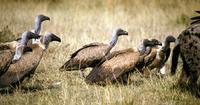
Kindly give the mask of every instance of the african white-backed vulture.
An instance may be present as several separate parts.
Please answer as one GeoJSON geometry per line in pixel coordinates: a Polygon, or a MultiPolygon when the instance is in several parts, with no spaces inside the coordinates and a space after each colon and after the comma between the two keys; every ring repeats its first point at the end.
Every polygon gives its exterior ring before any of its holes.
{"type": "Polygon", "coordinates": [[[145,72],[146,75],[149,75],[150,74],[150,70],[154,69],[154,68],[158,69],[159,73],[160,71],[161,76],[164,76],[165,74],[165,64],[168,59],[170,55],[171,50],[170,48],[170,44],[171,42],[175,42],[176,40],[176,38],[170,35],[166,37],[162,45],[163,46],[160,46],[152,47],[151,53],[147,56],[144,58],[144,62],[145,64],[143,68],[142,72],[145,72]]]}
{"type": "MultiPolygon", "coordinates": [[[[73,53],[70,58],[64,65],[60,67],[60,71],[62,71],[67,70],[65,71],[79,70],[79,69],[83,70],[88,67],[93,67],[100,62],[102,58],[110,52],[110,51],[116,44],[119,36],[124,35],[128,35],[128,32],[125,31],[119,28],[115,30],[114,30],[112,35],[112,39],[110,43],[110,44],[99,43],[97,42],[92,43],[85,45],[84,46],[73,53]]],[[[81,76],[84,77],[83,73],[82,72],[81,76]]]]}
{"type": "MultiPolygon", "coordinates": [[[[13,59],[13,57],[17,57],[20,58],[24,52],[25,49],[26,51],[26,46],[29,39],[35,38],[39,38],[40,36],[29,31],[27,31],[23,33],[21,37],[21,41],[19,42],[15,41],[11,42],[8,44],[9,43],[4,43],[0,45],[0,76],[7,71],[8,68],[13,59]]],[[[15,60],[17,60],[16,58],[15,60]]]]}
{"type": "MultiPolygon", "coordinates": [[[[106,82],[111,82],[115,81],[120,77],[129,72],[132,72],[137,66],[138,64],[143,62],[143,58],[150,52],[150,47],[161,44],[161,42],[157,41],[156,43],[153,41],[151,41],[147,39],[144,39],[142,43],[137,50],[135,49],[130,48],[128,49],[117,51],[115,51],[105,57],[105,61],[102,61],[101,64],[98,65],[94,68],[93,69],[86,78],[86,82],[88,83],[92,83],[103,84],[106,82]]],[[[126,81],[125,79],[124,83],[126,81]]]]}
{"type": "Polygon", "coordinates": [[[55,41],[61,42],[61,39],[55,35],[51,33],[46,33],[45,35],[40,38],[40,40],[37,40],[38,42],[32,45],[32,52],[27,52],[24,54],[23,55],[20,60],[19,60],[13,64],[10,65],[6,73],[5,73],[1,76],[0,77],[0,88],[16,85],[22,82],[26,77],[30,77],[31,74],[33,74],[39,63],[42,57],[44,51],[47,49],[50,42],[55,41]]]}

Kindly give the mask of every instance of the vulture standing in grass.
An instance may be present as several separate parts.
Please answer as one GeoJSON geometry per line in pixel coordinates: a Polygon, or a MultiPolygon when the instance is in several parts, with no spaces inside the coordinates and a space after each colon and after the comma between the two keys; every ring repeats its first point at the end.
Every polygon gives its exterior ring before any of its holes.
{"type": "Polygon", "coordinates": [[[115,51],[110,54],[109,54],[104,58],[105,60],[100,63],[94,68],[93,69],[86,78],[86,82],[90,84],[92,83],[103,84],[106,82],[111,82],[115,81],[120,78],[118,77],[122,77],[124,78],[123,82],[127,83],[128,75],[127,75],[128,73],[133,71],[133,70],[138,67],[136,66],[143,62],[143,58],[150,52],[152,46],[159,45],[162,43],[157,40],[156,42],[155,40],[151,41],[145,38],[137,50],[135,48],[135,50],[131,48],[123,50],[117,51],[115,51]],[[125,75],[125,79],[124,77],[125,75]]]}
{"type": "Polygon", "coordinates": [[[125,31],[119,28],[115,30],[114,30],[112,35],[112,39],[110,43],[108,44],[100,43],[96,42],[88,44],[79,49],[72,54],[70,59],[62,66],[60,67],[60,71],[65,71],[63,70],[69,71],[81,69],[81,76],[84,77],[83,70],[88,67],[93,67],[100,62],[102,58],[110,52],[110,51],[116,44],[119,36],[124,35],[128,35],[128,32],[125,31]]]}
{"type": "Polygon", "coordinates": [[[35,38],[39,38],[40,36],[29,31],[27,31],[23,33],[21,37],[21,41],[20,42],[14,41],[10,43],[14,43],[12,44],[1,44],[0,47],[0,76],[7,71],[7,70],[11,63],[13,59],[15,59],[14,61],[18,60],[22,55],[25,52],[31,50],[26,47],[26,46],[28,42],[29,39],[35,38]]]}
{"type": "MultiPolygon", "coordinates": [[[[183,66],[181,74],[178,81],[178,85],[182,88],[186,86],[188,86],[192,93],[198,97],[200,97],[200,95],[199,86],[197,85],[198,79],[200,75],[200,36],[200,16],[195,16],[197,17],[192,17],[191,20],[193,20],[190,25],[184,31],[180,33],[177,39],[177,43],[178,42],[174,48],[173,52],[172,59],[171,73],[174,74],[176,73],[177,65],[179,56],[179,54],[183,62],[183,66]]],[[[195,11],[199,14],[200,14],[200,11],[195,11]]]]}
{"type": "Polygon", "coordinates": [[[0,77],[0,88],[8,87],[10,86],[14,86],[19,84],[27,77],[31,78],[30,77],[32,73],[33,74],[39,63],[43,55],[43,52],[47,49],[50,42],[55,41],[61,42],[61,39],[55,35],[51,33],[46,33],[43,37],[39,38],[41,39],[36,41],[38,42],[32,45],[32,52],[27,52],[24,54],[23,55],[20,60],[19,60],[13,64],[11,64],[6,73],[5,73],[1,76],[0,77]]]}
{"type": "Polygon", "coordinates": [[[162,77],[163,76],[165,75],[165,64],[168,59],[170,55],[171,50],[170,48],[170,44],[171,42],[175,42],[176,40],[176,38],[170,35],[168,36],[167,36],[163,44],[161,45],[163,46],[157,46],[153,47],[150,54],[144,58],[144,62],[145,64],[143,68],[142,72],[148,75],[149,73],[150,75],[150,71],[148,70],[151,70],[155,68],[157,68],[159,71],[162,77]]]}

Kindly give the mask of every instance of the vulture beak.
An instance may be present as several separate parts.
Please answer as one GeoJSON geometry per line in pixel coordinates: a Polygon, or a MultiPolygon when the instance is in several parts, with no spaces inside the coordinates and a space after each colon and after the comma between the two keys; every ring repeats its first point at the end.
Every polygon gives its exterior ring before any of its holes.
{"type": "Polygon", "coordinates": [[[61,39],[57,36],[53,34],[51,36],[51,41],[56,41],[61,42],[61,39]]]}
{"type": "Polygon", "coordinates": [[[50,22],[50,18],[49,17],[45,17],[45,20],[49,20],[50,22]]]}
{"type": "Polygon", "coordinates": [[[161,45],[162,47],[162,42],[158,41],[158,45],[161,45]]]}
{"type": "Polygon", "coordinates": [[[126,31],[124,31],[124,35],[128,35],[128,32],[126,31]]]}

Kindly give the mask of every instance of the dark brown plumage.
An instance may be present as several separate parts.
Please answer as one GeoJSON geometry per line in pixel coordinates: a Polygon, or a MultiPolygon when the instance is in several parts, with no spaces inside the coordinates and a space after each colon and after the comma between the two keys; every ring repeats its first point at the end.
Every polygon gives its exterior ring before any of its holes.
{"type": "MultiPolygon", "coordinates": [[[[86,78],[86,82],[89,83],[94,83],[103,84],[106,82],[112,82],[116,80],[124,74],[125,74],[132,71],[133,70],[139,65],[140,65],[139,63],[143,62],[143,58],[150,52],[150,48],[145,48],[148,46],[153,46],[156,44],[151,41],[145,39],[145,41],[141,43],[143,43],[143,48],[140,50],[135,50],[131,48],[123,50],[117,51],[115,51],[110,54],[109,54],[105,57],[105,61],[102,61],[101,64],[98,65],[94,68],[93,69],[86,78]]],[[[160,44],[162,43],[157,43],[160,44]]]]}
{"type": "Polygon", "coordinates": [[[176,40],[173,36],[169,35],[171,36],[167,36],[163,44],[161,45],[163,46],[159,46],[153,47],[150,54],[144,58],[145,66],[144,66],[142,71],[148,74],[151,74],[147,72],[149,72],[149,70],[155,69],[154,68],[158,69],[159,73],[160,71],[161,76],[164,76],[165,74],[165,64],[168,59],[170,55],[171,50],[170,48],[170,44],[171,42],[175,42],[176,40]]]}
{"type": "Polygon", "coordinates": [[[12,59],[14,55],[14,54],[15,53],[10,50],[2,50],[4,51],[0,51],[0,76],[5,73],[8,69],[9,65],[10,66],[12,59]]]}
{"type": "Polygon", "coordinates": [[[47,33],[42,38],[41,37],[39,42],[33,45],[32,46],[32,52],[27,52],[22,56],[20,60],[19,60],[13,64],[11,64],[6,73],[5,73],[1,76],[0,77],[0,88],[16,85],[17,85],[22,82],[26,77],[30,77],[30,75],[34,73],[42,57],[44,50],[48,48],[49,42],[54,41],[61,41],[60,38],[59,38],[53,34],[49,33],[47,33]]]}
{"type": "Polygon", "coordinates": [[[71,55],[71,59],[66,62],[60,69],[62,69],[66,68],[68,70],[75,70],[88,67],[94,67],[102,58],[106,54],[109,47],[107,44],[95,42],[96,43],[92,43],[84,46],[71,55]]]}
{"type": "MultiPolygon", "coordinates": [[[[40,35],[35,35],[34,33],[27,31],[23,33],[22,36],[22,42],[18,42],[16,41],[4,43],[0,45],[0,76],[7,71],[8,68],[12,61],[16,51],[20,53],[21,54],[25,51],[27,51],[26,47],[26,43],[27,43],[29,39],[36,38],[40,37],[38,36],[40,35]],[[21,49],[18,49],[19,48],[21,49]]],[[[21,56],[20,54],[19,57],[21,56]]]]}
{"type": "Polygon", "coordinates": [[[109,52],[114,46],[117,42],[118,36],[123,35],[127,35],[129,34],[125,31],[121,29],[118,29],[113,32],[112,42],[111,40],[110,44],[107,44],[95,42],[84,46],[73,53],[70,58],[64,65],[60,67],[60,71],[66,70],[68,71],[82,69],[82,70],[86,68],[87,67],[93,67],[101,61],[101,60],[105,55],[109,53],[109,52]]]}

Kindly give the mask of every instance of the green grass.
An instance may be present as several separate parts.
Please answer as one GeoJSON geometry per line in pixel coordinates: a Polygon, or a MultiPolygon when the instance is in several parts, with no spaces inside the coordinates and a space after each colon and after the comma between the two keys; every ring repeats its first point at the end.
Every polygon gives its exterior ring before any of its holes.
{"type": "MultiPolygon", "coordinates": [[[[193,10],[200,10],[200,1],[198,0],[150,0],[88,0],[80,1],[82,0],[64,1],[60,0],[57,2],[54,0],[38,0],[34,1],[28,0],[19,1],[21,0],[11,1],[1,0],[0,7],[0,31],[5,33],[5,28],[7,25],[12,34],[0,34],[1,42],[12,40],[19,37],[19,33],[21,33],[32,28],[34,23],[34,17],[39,14],[44,14],[50,17],[52,21],[43,23],[42,34],[46,31],[54,33],[61,37],[62,41],[61,43],[51,43],[40,63],[35,74],[27,86],[36,85],[39,81],[43,87],[47,87],[52,81],[59,80],[62,82],[61,88],[55,89],[48,89],[24,92],[23,90],[17,89],[13,94],[4,94],[0,95],[0,105],[69,105],[73,104],[78,105],[108,105],[106,104],[115,105],[200,105],[200,100],[186,91],[182,91],[174,86],[177,82],[180,73],[180,67],[178,70],[179,72],[174,76],[169,75],[170,70],[167,71],[167,76],[165,79],[161,79],[154,75],[150,78],[146,78],[140,75],[142,74],[136,72],[131,77],[130,85],[123,85],[117,84],[105,86],[89,85],[85,83],[84,79],[80,78],[79,72],[59,72],[58,68],[67,60],[72,52],[84,45],[88,43],[97,41],[106,43],[110,40],[112,31],[117,27],[121,27],[129,32],[129,37],[120,37],[118,42],[113,51],[137,46],[142,39],[147,38],[156,38],[163,41],[166,36],[170,34],[176,36],[187,27],[190,21],[189,18],[196,15],[193,10]]],[[[86,75],[90,70],[92,69],[86,69],[86,75]]]]}

